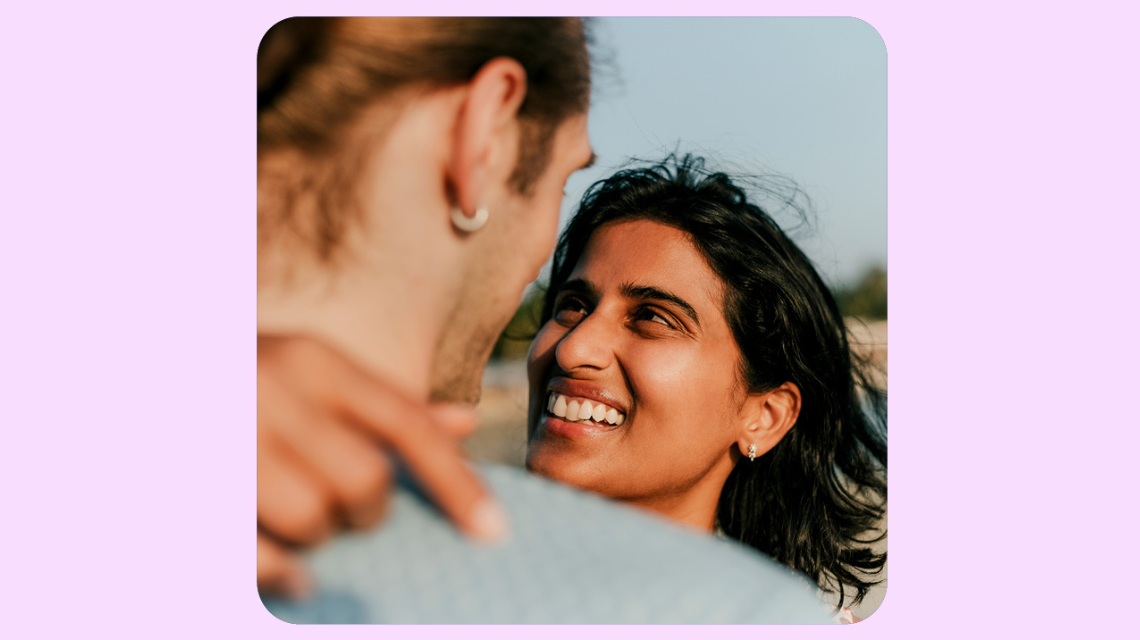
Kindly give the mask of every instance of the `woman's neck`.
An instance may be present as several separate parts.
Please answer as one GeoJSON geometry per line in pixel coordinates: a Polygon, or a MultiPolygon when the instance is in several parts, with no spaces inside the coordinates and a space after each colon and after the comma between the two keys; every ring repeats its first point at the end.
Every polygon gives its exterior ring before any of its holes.
{"type": "Polygon", "coordinates": [[[715,529],[717,509],[721,492],[732,468],[722,469],[723,465],[719,465],[711,470],[695,484],[684,492],[626,500],[627,504],[653,512],[684,525],[712,533],[715,529]]]}
{"type": "Polygon", "coordinates": [[[367,371],[382,378],[414,397],[427,400],[431,386],[430,365],[439,330],[432,318],[438,317],[429,300],[420,292],[409,291],[409,279],[395,274],[371,273],[347,267],[333,276],[323,272],[293,273],[289,280],[258,286],[258,332],[274,334],[304,334],[321,340],[345,354],[367,371]]]}

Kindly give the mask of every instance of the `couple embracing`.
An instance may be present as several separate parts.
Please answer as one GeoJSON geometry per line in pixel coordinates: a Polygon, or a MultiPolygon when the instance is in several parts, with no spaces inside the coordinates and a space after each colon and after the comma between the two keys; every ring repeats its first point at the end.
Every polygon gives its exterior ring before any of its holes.
{"type": "Polygon", "coordinates": [[[734,179],[689,156],[626,169],[592,186],[554,246],[565,179],[594,160],[585,124],[591,83],[586,30],[580,19],[408,19],[289,19],[273,27],[262,42],[258,63],[258,583],[269,609],[286,620],[341,622],[823,622],[831,617],[818,598],[837,609],[864,596],[886,559],[867,546],[878,530],[886,499],[886,398],[865,377],[834,299],[807,257],[734,179]],[[470,413],[455,405],[474,402],[493,344],[553,248],[554,260],[540,325],[529,354],[528,472],[470,467],[457,444],[472,427],[470,413]],[[316,546],[303,570],[297,550],[316,546]],[[474,544],[441,523],[444,513],[474,544]]]}

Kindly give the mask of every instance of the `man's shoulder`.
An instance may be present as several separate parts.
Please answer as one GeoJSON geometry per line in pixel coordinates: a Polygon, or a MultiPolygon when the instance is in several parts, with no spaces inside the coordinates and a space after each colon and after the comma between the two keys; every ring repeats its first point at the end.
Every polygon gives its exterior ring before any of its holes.
{"type": "Polygon", "coordinates": [[[293,603],[265,599],[268,610],[289,622],[330,623],[827,623],[828,617],[815,596],[815,587],[804,577],[745,547],[694,532],[657,518],[511,468],[484,466],[481,473],[509,512],[512,525],[510,538],[497,546],[481,546],[462,538],[418,493],[405,487],[395,494],[388,522],[372,532],[342,536],[307,558],[319,589],[307,602],[293,603]]]}

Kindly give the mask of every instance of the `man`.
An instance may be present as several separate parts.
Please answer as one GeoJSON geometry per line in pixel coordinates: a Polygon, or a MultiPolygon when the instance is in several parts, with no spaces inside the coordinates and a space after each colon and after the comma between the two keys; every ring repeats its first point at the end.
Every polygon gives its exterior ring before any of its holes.
{"type": "Polygon", "coordinates": [[[494,341],[552,249],[565,179],[592,159],[586,131],[590,68],[582,24],[577,19],[288,19],[267,32],[259,52],[258,162],[259,220],[259,423],[258,456],[259,584],[273,591],[297,591],[303,579],[286,546],[317,543],[340,521],[357,527],[373,524],[383,511],[391,464],[370,441],[391,446],[410,464],[446,512],[477,538],[502,535],[504,518],[462,463],[446,416],[462,435],[472,421],[459,410],[425,413],[427,399],[473,403],[494,341]],[[359,370],[314,342],[292,342],[268,337],[275,334],[308,334],[353,357],[359,370]],[[464,223],[485,214],[484,229],[464,223]],[[380,376],[392,389],[374,384],[380,376]]]}
{"type": "MultiPolygon", "coordinates": [[[[502,540],[508,518],[460,457],[457,439],[471,429],[471,413],[431,401],[474,403],[490,352],[522,294],[553,249],[563,186],[570,174],[593,161],[585,123],[589,96],[589,63],[583,26],[578,19],[421,19],[289,19],[269,30],[259,51],[258,176],[258,377],[258,583],[264,594],[302,594],[310,589],[292,549],[322,542],[340,525],[368,529],[386,510],[396,458],[459,528],[478,540],[502,540]]],[[[510,544],[488,550],[445,536],[422,504],[400,490],[393,521],[368,538],[337,538],[313,556],[319,590],[308,606],[268,600],[272,611],[294,621],[518,621],[523,612],[546,614],[535,621],[604,621],[590,615],[623,602],[605,620],[654,621],[686,596],[685,586],[726,606],[703,567],[740,569],[738,594],[774,591],[765,603],[727,608],[729,621],[814,619],[785,576],[758,560],[676,531],[565,488],[496,470],[491,478],[519,525],[510,544]],[[430,592],[408,592],[399,576],[436,567],[446,557],[448,579],[430,592]],[[651,575],[664,595],[649,605],[632,602],[632,590],[651,575]],[[510,602],[538,583],[553,598],[545,606],[510,602]],[[619,584],[631,580],[627,593],[600,598],[597,583],[619,584]],[[627,532],[624,541],[609,540],[598,531],[627,532]],[[566,597],[594,594],[572,607],[566,597]],[[656,570],[666,559],[673,573],[656,570]],[[485,588],[492,578],[502,591],[485,588]]],[[[708,606],[677,621],[714,621],[708,606]]]]}

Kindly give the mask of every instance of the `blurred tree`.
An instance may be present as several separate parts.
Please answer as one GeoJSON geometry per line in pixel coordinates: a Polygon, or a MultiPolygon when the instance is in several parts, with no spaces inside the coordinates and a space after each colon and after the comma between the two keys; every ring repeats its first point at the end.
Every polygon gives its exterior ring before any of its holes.
{"type": "Polygon", "coordinates": [[[542,307],[545,299],[545,289],[541,286],[533,289],[527,293],[509,324],[497,340],[492,353],[492,359],[511,359],[524,358],[529,350],[530,345],[538,330],[542,307]]]}
{"type": "Polygon", "coordinates": [[[856,285],[836,290],[836,300],[844,316],[857,316],[867,319],[881,320],[887,318],[887,271],[881,267],[876,266],[867,271],[856,285]]]}

